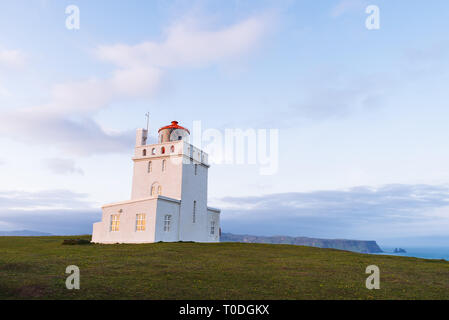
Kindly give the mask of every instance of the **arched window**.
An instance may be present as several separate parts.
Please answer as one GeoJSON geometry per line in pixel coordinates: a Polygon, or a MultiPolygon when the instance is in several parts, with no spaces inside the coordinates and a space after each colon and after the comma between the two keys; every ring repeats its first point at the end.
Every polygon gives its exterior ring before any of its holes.
{"type": "Polygon", "coordinates": [[[166,160],[163,160],[162,163],[162,171],[165,171],[166,167],[166,160]]]}
{"type": "Polygon", "coordinates": [[[156,154],[156,150],[157,149],[153,148],[151,154],[154,155],[156,154]]]}
{"type": "Polygon", "coordinates": [[[148,164],[148,173],[151,173],[152,171],[152,161],[149,161],[148,164]]]}
{"type": "Polygon", "coordinates": [[[161,194],[162,192],[162,188],[159,183],[160,182],[154,182],[151,186],[151,196],[156,196],[161,194]]]}
{"type": "Polygon", "coordinates": [[[142,156],[146,156],[146,149],[143,149],[142,154],[142,156]]]}
{"type": "Polygon", "coordinates": [[[170,148],[170,152],[173,153],[175,152],[175,147],[172,145],[170,148]]]}
{"type": "Polygon", "coordinates": [[[161,150],[161,154],[165,154],[165,147],[162,147],[161,150]]]}

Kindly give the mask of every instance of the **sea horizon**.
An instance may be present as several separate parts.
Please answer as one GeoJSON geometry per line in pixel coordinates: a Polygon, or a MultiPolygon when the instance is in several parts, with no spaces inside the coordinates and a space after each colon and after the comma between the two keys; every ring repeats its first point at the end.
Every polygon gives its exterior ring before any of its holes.
{"type": "Polygon", "coordinates": [[[422,247],[405,247],[401,246],[400,248],[404,249],[407,252],[403,253],[394,253],[394,249],[399,247],[382,246],[381,249],[385,252],[381,253],[375,253],[381,255],[392,255],[399,256],[420,258],[441,260],[442,259],[449,261],[449,246],[445,247],[440,247],[436,246],[434,247],[430,246],[422,247]]]}

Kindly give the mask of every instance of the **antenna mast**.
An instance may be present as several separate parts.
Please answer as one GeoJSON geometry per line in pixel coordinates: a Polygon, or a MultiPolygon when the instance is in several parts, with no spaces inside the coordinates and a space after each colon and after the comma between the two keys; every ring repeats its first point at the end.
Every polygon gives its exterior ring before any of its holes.
{"type": "Polygon", "coordinates": [[[147,120],[147,124],[146,129],[148,133],[149,127],[149,118],[150,114],[148,111],[145,115],[145,116],[147,120]]]}

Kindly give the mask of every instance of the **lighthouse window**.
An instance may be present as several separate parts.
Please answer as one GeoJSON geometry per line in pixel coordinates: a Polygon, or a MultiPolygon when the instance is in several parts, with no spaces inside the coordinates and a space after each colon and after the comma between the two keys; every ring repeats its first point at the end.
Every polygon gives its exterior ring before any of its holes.
{"type": "Polygon", "coordinates": [[[161,153],[164,154],[165,154],[165,147],[162,147],[161,149],[161,153]]]}
{"type": "Polygon", "coordinates": [[[165,215],[164,220],[164,230],[165,232],[169,232],[170,230],[171,219],[171,215],[165,215]]]}
{"type": "Polygon", "coordinates": [[[151,173],[152,171],[152,161],[149,161],[148,166],[148,173],[151,173]]]}
{"type": "Polygon", "coordinates": [[[110,231],[119,231],[120,220],[120,216],[118,215],[111,215],[111,218],[110,231]]]}
{"type": "Polygon", "coordinates": [[[171,153],[174,153],[175,151],[175,147],[172,145],[170,149],[171,153]]]}
{"type": "Polygon", "coordinates": [[[182,136],[178,136],[178,140],[182,140],[182,136]]]}
{"type": "Polygon", "coordinates": [[[137,214],[136,217],[136,231],[145,231],[146,219],[146,215],[144,214],[137,214]]]}
{"type": "Polygon", "coordinates": [[[151,155],[155,155],[156,154],[156,150],[157,149],[153,148],[151,153],[153,154],[151,155]]]}
{"type": "Polygon", "coordinates": [[[162,163],[162,171],[165,171],[166,167],[166,160],[163,160],[162,163]]]}
{"type": "Polygon", "coordinates": [[[197,175],[198,167],[197,163],[196,165],[195,163],[194,169],[195,175],[197,175]]]}
{"type": "Polygon", "coordinates": [[[198,202],[194,201],[193,204],[193,218],[192,216],[193,220],[193,223],[197,222],[196,221],[196,203],[198,202]]]}
{"type": "Polygon", "coordinates": [[[144,156],[146,156],[146,149],[143,149],[142,154],[144,156]]]}
{"type": "Polygon", "coordinates": [[[215,234],[215,221],[212,221],[211,223],[210,230],[210,234],[213,235],[215,234]]]}

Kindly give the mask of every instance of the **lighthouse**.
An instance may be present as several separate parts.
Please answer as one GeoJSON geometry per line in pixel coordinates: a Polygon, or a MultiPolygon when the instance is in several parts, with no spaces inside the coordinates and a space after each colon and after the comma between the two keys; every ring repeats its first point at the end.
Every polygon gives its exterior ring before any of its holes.
{"type": "Polygon", "coordinates": [[[185,241],[208,242],[220,242],[220,210],[207,206],[208,160],[208,154],[190,144],[190,131],[174,120],[168,125],[158,129],[158,143],[147,145],[148,129],[138,129],[136,135],[136,142],[134,154],[132,158],[134,167],[132,181],[131,199],[126,201],[107,204],[102,207],[102,221],[93,224],[92,243],[141,243],[185,241]]]}

